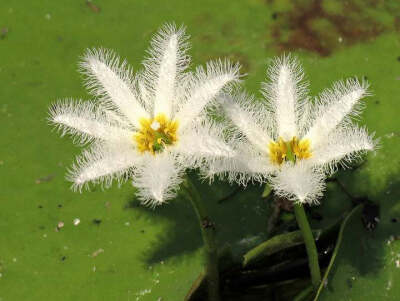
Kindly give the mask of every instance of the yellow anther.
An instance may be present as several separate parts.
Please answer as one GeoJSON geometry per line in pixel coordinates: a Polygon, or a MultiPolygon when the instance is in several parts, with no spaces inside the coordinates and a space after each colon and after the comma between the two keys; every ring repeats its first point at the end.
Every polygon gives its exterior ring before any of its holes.
{"type": "Polygon", "coordinates": [[[142,153],[148,151],[153,154],[160,152],[164,149],[166,145],[171,145],[176,143],[177,139],[177,135],[176,135],[179,124],[177,120],[170,120],[163,114],[158,114],[154,119],[148,118],[143,118],[139,120],[141,126],[140,131],[135,133],[133,136],[133,140],[136,142],[138,150],[142,153]]]}
{"type": "MultiPolygon", "coordinates": [[[[273,141],[270,142],[268,147],[269,151],[269,155],[271,162],[275,164],[280,165],[287,159],[288,151],[288,147],[287,143],[280,137],[277,142],[273,141]]],[[[306,159],[311,157],[312,155],[310,148],[310,140],[306,139],[303,139],[299,141],[297,137],[293,137],[289,142],[292,153],[295,155],[295,159],[306,159]]]]}

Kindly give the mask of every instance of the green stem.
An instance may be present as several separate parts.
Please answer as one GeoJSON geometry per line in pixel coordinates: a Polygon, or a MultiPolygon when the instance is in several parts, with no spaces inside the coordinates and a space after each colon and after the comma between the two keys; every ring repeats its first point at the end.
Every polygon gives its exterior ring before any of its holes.
{"type": "Polygon", "coordinates": [[[197,189],[188,176],[182,185],[185,189],[198,218],[204,244],[206,264],[205,270],[208,286],[209,301],[220,301],[219,290],[219,278],[218,259],[217,246],[215,236],[215,226],[209,216],[197,189]]]}
{"type": "Polygon", "coordinates": [[[311,275],[311,280],[314,290],[317,290],[319,285],[321,281],[321,276],[319,264],[318,259],[318,254],[314,238],[309,224],[303,207],[301,203],[294,203],[294,210],[297,222],[302,233],[304,240],[308,257],[309,266],[311,275]]]}

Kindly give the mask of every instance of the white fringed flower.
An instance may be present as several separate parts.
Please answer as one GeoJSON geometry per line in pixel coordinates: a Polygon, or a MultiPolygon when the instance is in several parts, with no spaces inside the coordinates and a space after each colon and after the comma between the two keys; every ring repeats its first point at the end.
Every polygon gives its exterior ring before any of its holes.
{"type": "Polygon", "coordinates": [[[50,121],[61,129],[63,134],[73,134],[77,142],[91,144],[78,159],[67,177],[74,183],[72,188],[80,190],[90,182],[104,184],[107,188],[115,178],[119,183],[132,177],[135,186],[139,189],[138,194],[143,202],[154,206],[174,197],[177,188],[182,179],[182,172],[187,168],[200,166],[212,162],[220,156],[232,156],[233,152],[224,142],[222,136],[222,129],[204,118],[206,106],[215,99],[216,95],[230,87],[239,77],[239,66],[219,61],[209,62],[205,68],[199,67],[193,73],[188,71],[189,57],[185,54],[189,46],[183,28],[176,29],[174,25],[166,25],[152,39],[148,57],[144,62],[144,70],[134,75],[131,69],[112,52],[101,49],[88,51],[80,65],[87,78],[87,87],[96,98],[94,101],[61,101],[50,109],[50,121]]]}
{"type": "Polygon", "coordinates": [[[360,128],[351,121],[351,117],[357,116],[361,110],[360,99],[367,95],[367,84],[358,82],[355,78],[335,83],[331,89],[325,90],[312,104],[307,95],[307,84],[303,81],[304,75],[297,61],[288,55],[274,60],[268,71],[270,81],[263,84],[262,90],[265,100],[256,103],[252,97],[243,94],[236,95],[233,100],[229,94],[221,97],[223,109],[228,118],[240,132],[241,138],[233,144],[238,154],[234,159],[222,159],[205,171],[210,176],[216,174],[227,175],[229,179],[244,184],[250,180],[262,181],[269,180],[277,194],[298,202],[316,203],[323,193],[325,176],[335,171],[338,163],[346,165],[363,152],[374,148],[375,143],[365,128],[360,128]]]}

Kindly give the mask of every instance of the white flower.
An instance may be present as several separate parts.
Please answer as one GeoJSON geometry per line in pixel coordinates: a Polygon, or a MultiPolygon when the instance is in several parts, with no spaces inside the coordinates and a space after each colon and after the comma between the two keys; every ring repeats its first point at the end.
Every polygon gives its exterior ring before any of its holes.
{"type": "Polygon", "coordinates": [[[222,98],[222,107],[228,118],[239,129],[241,137],[232,144],[239,152],[235,158],[222,159],[205,171],[209,177],[215,174],[227,175],[229,179],[244,184],[250,180],[262,181],[269,180],[277,194],[292,200],[311,203],[317,202],[325,187],[324,180],[326,175],[334,172],[338,164],[346,165],[363,152],[374,148],[375,144],[365,128],[359,127],[352,122],[351,117],[357,116],[361,110],[360,99],[367,95],[367,84],[358,82],[355,78],[335,83],[332,88],[324,91],[312,103],[307,96],[307,84],[303,81],[304,75],[297,61],[288,55],[274,60],[268,71],[270,81],[263,84],[262,90],[265,100],[256,103],[253,98],[242,93],[233,98],[226,94],[222,98]]]}
{"type": "Polygon", "coordinates": [[[80,190],[90,182],[104,184],[107,188],[115,178],[119,183],[130,178],[138,189],[138,194],[143,202],[154,206],[174,197],[178,185],[182,179],[182,172],[187,168],[200,166],[206,162],[210,163],[220,156],[231,156],[233,152],[222,140],[222,129],[204,118],[206,106],[221,92],[239,79],[239,66],[219,61],[209,62],[205,68],[197,67],[194,73],[187,71],[190,58],[185,54],[189,46],[183,28],[176,29],[174,25],[165,25],[152,39],[148,57],[144,62],[144,70],[135,75],[124,60],[122,63],[114,53],[102,49],[88,51],[80,65],[87,78],[87,87],[96,100],[83,102],[70,100],[59,102],[50,109],[50,120],[61,129],[63,135],[67,133],[75,136],[76,141],[83,144],[90,142],[90,147],[79,156],[68,177],[73,183],[73,188],[80,190]]]}

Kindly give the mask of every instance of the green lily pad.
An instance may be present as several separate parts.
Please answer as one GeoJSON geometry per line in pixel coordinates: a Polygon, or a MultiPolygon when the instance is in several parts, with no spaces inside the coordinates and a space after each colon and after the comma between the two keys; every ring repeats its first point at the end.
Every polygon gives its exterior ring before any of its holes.
{"type": "MultiPolygon", "coordinates": [[[[77,70],[77,61],[87,48],[101,46],[113,49],[138,69],[152,33],[164,22],[184,23],[192,37],[192,56],[195,64],[203,64],[211,58],[227,57],[242,64],[246,76],[244,86],[257,94],[268,60],[283,50],[290,51],[285,42],[296,28],[290,25],[290,1],[214,1],[210,0],[200,1],[46,1],[0,1],[0,270],[0,300],[124,300],[151,301],[182,300],[202,269],[201,237],[197,222],[188,202],[179,198],[156,210],[140,207],[134,197],[135,190],[129,183],[104,191],[99,187],[81,194],[71,192],[64,176],[79,150],[68,137],[61,139],[48,127],[46,119],[49,105],[57,99],[69,97],[89,99],[77,70]],[[282,29],[278,38],[274,31],[277,27],[282,29]]],[[[322,40],[335,45],[326,57],[307,49],[293,48],[303,64],[314,94],[338,79],[355,75],[368,77],[374,95],[366,100],[367,107],[361,119],[382,141],[380,150],[367,156],[367,163],[355,171],[340,173],[339,179],[351,194],[358,197],[365,196],[380,206],[380,222],[375,230],[367,233],[357,217],[347,232],[322,298],[364,300],[367,292],[382,298],[374,300],[398,300],[398,271],[395,257],[400,251],[395,231],[397,224],[390,221],[398,216],[397,178],[399,174],[399,126],[397,109],[400,92],[400,75],[398,21],[395,17],[398,7],[397,1],[384,1],[374,9],[367,8],[368,18],[375,18],[383,29],[367,39],[339,40],[338,32],[330,23],[317,21],[312,24],[321,36],[326,31],[333,32],[322,40]]],[[[264,187],[250,185],[219,205],[217,201],[238,188],[216,182],[210,187],[205,183],[199,185],[217,225],[220,245],[229,243],[238,258],[265,238],[268,210],[261,196],[264,187]]],[[[341,201],[347,209],[349,200],[333,182],[321,207],[316,207],[324,218],[313,226],[318,229],[324,223],[328,224],[342,213],[341,201]]],[[[325,8],[340,13],[344,7],[323,3],[325,8]]],[[[350,16],[354,22],[363,23],[358,16],[350,16]]]]}
{"type": "Polygon", "coordinates": [[[360,210],[353,215],[348,222],[345,229],[341,246],[339,250],[331,272],[328,278],[319,300],[395,300],[399,299],[400,289],[394,284],[400,282],[400,229],[397,223],[400,218],[400,190],[398,185],[389,187],[394,192],[395,198],[382,195],[379,220],[375,229],[371,230],[366,229],[365,224],[365,211],[360,210]]]}

